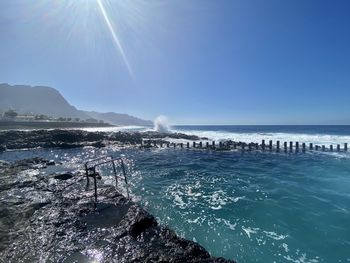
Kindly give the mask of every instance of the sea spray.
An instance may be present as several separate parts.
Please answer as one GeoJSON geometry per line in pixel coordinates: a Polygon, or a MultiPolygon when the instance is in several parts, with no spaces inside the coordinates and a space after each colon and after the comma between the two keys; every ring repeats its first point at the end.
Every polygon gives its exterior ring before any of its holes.
{"type": "Polygon", "coordinates": [[[157,117],[154,122],[154,130],[158,132],[167,133],[171,132],[170,131],[170,127],[168,119],[166,116],[161,115],[157,117]]]}

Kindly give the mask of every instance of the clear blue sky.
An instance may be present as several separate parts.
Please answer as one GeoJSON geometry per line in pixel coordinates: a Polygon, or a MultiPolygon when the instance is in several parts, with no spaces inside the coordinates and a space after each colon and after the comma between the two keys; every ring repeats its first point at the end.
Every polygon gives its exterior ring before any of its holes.
{"type": "Polygon", "coordinates": [[[60,91],[69,102],[80,109],[129,113],[147,119],[153,119],[160,114],[168,116],[172,123],[217,124],[350,124],[350,1],[282,0],[211,0],[135,1],[81,0],[1,0],[0,8],[0,83],[40,85],[52,86],[60,91]],[[114,37],[109,26],[114,29],[114,37]]]}

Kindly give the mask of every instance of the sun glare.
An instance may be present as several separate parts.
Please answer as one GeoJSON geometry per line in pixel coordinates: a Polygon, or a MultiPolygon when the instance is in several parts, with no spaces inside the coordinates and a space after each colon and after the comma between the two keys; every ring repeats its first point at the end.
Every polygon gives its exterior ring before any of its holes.
{"type": "Polygon", "coordinates": [[[129,62],[127,58],[124,50],[122,45],[114,28],[113,27],[105,8],[101,0],[97,0],[98,5],[105,22],[110,32],[114,42],[127,68],[130,75],[132,76],[133,74],[132,69],[129,62]]]}

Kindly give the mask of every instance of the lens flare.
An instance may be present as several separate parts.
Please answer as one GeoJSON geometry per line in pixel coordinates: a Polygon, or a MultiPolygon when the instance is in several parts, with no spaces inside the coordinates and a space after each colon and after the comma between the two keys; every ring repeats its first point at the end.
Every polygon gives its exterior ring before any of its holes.
{"type": "Polygon", "coordinates": [[[125,64],[131,76],[133,75],[132,69],[124,51],[123,47],[115,31],[109,18],[105,8],[101,0],[97,0],[98,5],[106,24],[110,32],[114,42],[117,48],[120,53],[125,64]]]}

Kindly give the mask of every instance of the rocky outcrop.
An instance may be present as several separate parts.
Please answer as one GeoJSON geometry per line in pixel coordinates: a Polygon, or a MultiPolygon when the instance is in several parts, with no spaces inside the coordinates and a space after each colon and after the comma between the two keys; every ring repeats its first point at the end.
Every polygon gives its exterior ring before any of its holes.
{"type": "Polygon", "coordinates": [[[166,138],[197,140],[200,138],[196,136],[177,133],[166,133],[148,132],[144,133],[136,132],[90,132],[79,130],[63,130],[57,129],[55,130],[37,130],[27,131],[13,130],[0,132],[0,152],[7,149],[11,150],[15,149],[34,148],[42,147],[43,148],[72,148],[88,146],[98,147],[99,148],[104,147],[109,144],[132,145],[141,145],[143,139],[161,139],[166,142],[166,138]]]}
{"type": "Polygon", "coordinates": [[[174,133],[166,132],[168,133],[152,131],[149,131],[147,132],[142,133],[143,137],[143,138],[150,139],[162,139],[166,138],[177,139],[194,140],[192,141],[203,139],[203,140],[207,140],[208,138],[203,137],[201,138],[195,135],[191,135],[180,133],[174,133]]]}
{"type": "Polygon", "coordinates": [[[106,185],[100,186],[98,193],[99,199],[96,207],[92,201],[93,191],[85,189],[85,179],[81,173],[69,174],[65,173],[57,174],[42,174],[51,161],[35,158],[14,163],[0,162],[0,218],[2,223],[0,227],[0,259],[6,262],[84,262],[88,261],[109,262],[235,262],[221,258],[212,258],[205,249],[194,242],[180,238],[168,228],[158,224],[154,217],[130,200],[118,193],[114,187],[106,185]]]}
{"type": "Polygon", "coordinates": [[[0,150],[11,149],[36,148],[38,147],[47,148],[73,148],[86,146],[103,147],[109,143],[138,144],[140,144],[142,140],[141,134],[137,133],[115,132],[116,133],[93,132],[88,132],[80,130],[58,130],[44,130],[22,131],[17,130],[0,132],[0,150]]]}

